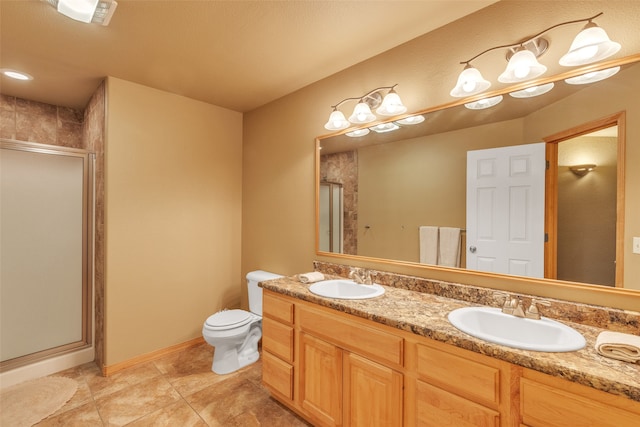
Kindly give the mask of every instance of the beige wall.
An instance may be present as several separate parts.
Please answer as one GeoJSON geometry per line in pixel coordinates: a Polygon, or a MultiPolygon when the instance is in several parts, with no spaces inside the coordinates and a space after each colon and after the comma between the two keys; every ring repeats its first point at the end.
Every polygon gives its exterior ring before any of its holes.
{"type": "Polygon", "coordinates": [[[616,220],[617,138],[597,137],[579,137],[559,143],[558,150],[558,234],[557,255],[558,264],[557,279],[615,286],[616,248],[616,220]],[[596,170],[581,177],[571,172],[569,166],[591,162],[597,163],[596,170]]]}
{"type": "Polygon", "coordinates": [[[240,305],[240,266],[242,138],[242,117],[239,113],[110,77],[107,86],[106,208],[105,366],[112,365],[201,336],[202,322],[217,310],[240,305]]]}
{"type": "MultiPolygon", "coordinates": [[[[315,256],[314,138],[328,133],[323,127],[334,103],[346,97],[365,93],[375,87],[398,83],[397,91],[411,112],[452,101],[448,94],[461,70],[459,62],[484,49],[533,34],[553,23],[603,12],[605,18],[598,21],[613,34],[616,21],[640,19],[637,2],[535,2],[540,7],[522,8],[522,2],[500,2],[444,28],[432,32],[244,115],[243,203],[242,273],[257,267],[286,274],[292,274],[311,269],[313,259],[341,262],[341,258],[315,256]],[[495,23],[510,21],[510,32],[495,23]]],[[[640,292],[622,296],[594,288],[588,289],[542,284],[517,279],[488,277],[441,269],[420,268],[410,265],[395,265],[371,260],[342,262],[439,279],[455,281],[619,307],[639,307],[640,292]]],[[[640,52],[640,37],[637,32],[640,21],[616,30],[627,37],[622,53],[629,54],[640,52]]],[[[630,214],[640,211],[640,193],[627,202],[627,235],[640,235],[640,216],[630,214]]],[[[640,159],[640,127],[628,130],[628,158],[640,159]]],[[[490,55],[486,55],[475,64],[495,77],[505,65],[490,55]]],[[[640,169],[631,166],[626,178],[630,186],[640,181],[640,169]]],[[[630,111],[627,123],[639,122],[640,111],[630,111]]],[[[636,272],[627,285],[640,288],[636,272]]],[[[585,104],[581,109],[589,109],[595,106],[585,104]]]]}

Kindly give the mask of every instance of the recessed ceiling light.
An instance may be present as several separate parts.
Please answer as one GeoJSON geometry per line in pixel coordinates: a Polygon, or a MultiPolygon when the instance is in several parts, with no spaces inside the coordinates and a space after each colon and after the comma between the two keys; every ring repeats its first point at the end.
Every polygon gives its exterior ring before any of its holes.
{"type": "Polygon", "coordinates": [[[0,69],[0,73],[1,73],[7,77],[18,80],[26,81],[31,80],[33,80],[33,76],[30,75],[26,73],[19,71],[16,70],[3,68],[4,69],[0,69]]]}

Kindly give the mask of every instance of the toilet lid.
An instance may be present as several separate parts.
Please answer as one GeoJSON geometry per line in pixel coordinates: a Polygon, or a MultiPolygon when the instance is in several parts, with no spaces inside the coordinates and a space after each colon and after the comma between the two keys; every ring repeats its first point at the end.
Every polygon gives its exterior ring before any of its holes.
{"type": "Polygon", "coordinates": [[[232,310],[224,310],[216,313],[208,317],[206,321],[206,325],[212,327],[238,327],[250,322],[251,318],[251,314],[246,311],[238,309],[234,309],[232,310]]]}

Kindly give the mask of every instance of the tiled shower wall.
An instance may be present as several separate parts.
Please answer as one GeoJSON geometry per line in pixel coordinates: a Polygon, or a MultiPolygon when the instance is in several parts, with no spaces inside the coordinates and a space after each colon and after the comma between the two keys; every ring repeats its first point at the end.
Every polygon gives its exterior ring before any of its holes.
{"type": "Polygon", "coordinates": [[[357,226],[358,222],[357,214],[358,202],[358,171],[357,150],[330,154],[321,156],[320,163],[320,182],[329,182],[342,184],[343,190],[343,252],[347,254],[357,255],[357,234],[358,230],[357,226]]]}
{"type": "Polygon", "coordinates": [[[39,143],[74,148],[83,148],[82,131],[84,112],[80,110],[52,105],[4,95],[0,95],[0,137],[15,140],[39,143]]]}
{"type": "Polygon", "coordinates": [[[105,223],[104,219],[105,205],[104,199],[105,177],[105,130],[106,108],[106,90],[104,81],[95,92],[85,108],[82,132],[83,148],[94,152],[96,156],[95,169],[95,221],[94,236],[95,240],[94,267],[95,276],[94,280],[95,304],[94,326],[95,336],[94,340],[96,363],[101,369],[104,364],[104,311],[105,301],[104,296],[105,292],[105,223]]]}
{"type": "Polygon", "coordinates": [[[105,86],[104,81],[98,88],[84,110],[52,105],[0,94],[0,137],[13,140],[38,143],[71,148],[86,149],[96,154],[96,176],[95,249],[94,259],[95,279],[95,339],[96,363],[102,367],[104,340],[103,328],[104,286],[104,172],[105,120],[105,86]]]}

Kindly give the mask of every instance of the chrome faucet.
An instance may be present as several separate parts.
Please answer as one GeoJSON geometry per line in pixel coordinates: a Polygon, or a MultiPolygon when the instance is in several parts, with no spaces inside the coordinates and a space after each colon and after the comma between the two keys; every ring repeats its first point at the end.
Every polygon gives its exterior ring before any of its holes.
{"type": "Polygon", "coordinates": [[[350,270],[349,277],[359,284],[364,284],[371,285],[373,282],[370,271],[353,267],[350,270]]]}

